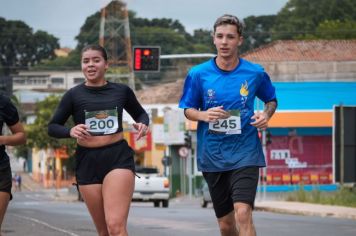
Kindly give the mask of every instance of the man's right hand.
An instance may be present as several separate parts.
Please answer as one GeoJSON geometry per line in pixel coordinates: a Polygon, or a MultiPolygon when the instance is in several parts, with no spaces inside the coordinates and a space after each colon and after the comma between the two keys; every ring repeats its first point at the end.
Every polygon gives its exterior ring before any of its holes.
{"type": "Polygon", "coordinates": [[[219,119],[226,119],[230,117],[230,113],[229,112],[224,110],[222,105],[217,107],[210,108],[204,112],[204,121],[207,122],[214,122],[218,120],[219,119]]]}

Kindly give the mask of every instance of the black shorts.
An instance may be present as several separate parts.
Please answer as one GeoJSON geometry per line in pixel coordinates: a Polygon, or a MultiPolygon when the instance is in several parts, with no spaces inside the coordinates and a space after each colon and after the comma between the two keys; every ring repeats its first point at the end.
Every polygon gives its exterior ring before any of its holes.
{"type": "Polygon", "coordinates": [[[5,156],[1,157],[0,158],[2,159],[0,165],[0,191],[2,192],[6,192],[10,194],[10,201],[12,198],[11,190],[12,186],[12,174],[9,159],[9,158],[5,153],[5,156]]]}
{"type": "Polygon", "coordinates": [[[259,168],[254,166],[252,167],[244,167],[239,169],[223,172],[203,172],[203,175],[208,185],[215,212],[217,218],[220,218],[230,213],[234,208],[234,203],[239,202],[247,203],[254,209],[254,202],[258,183],[259,173],[259,168]]]}
{"type": "Polygon", "coordinates": [[[102,147],[95,148],[91,148],[83,147],[78,145],[76,151],[76,175],[77,185],[102,184],[105,177],[111,170],[120,168],[123,169],[129,169],[135,172],[134,156],[134,152],[128,144],[126,140],[119,140],[121,141],[102,147]]]}

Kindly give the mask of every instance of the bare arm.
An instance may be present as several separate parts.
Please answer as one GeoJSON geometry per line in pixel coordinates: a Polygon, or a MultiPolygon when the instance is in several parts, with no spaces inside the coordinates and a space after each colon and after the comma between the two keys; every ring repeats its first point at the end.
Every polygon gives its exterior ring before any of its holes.
{"type": "Polygon", "coordinates": [[[266,113],[268,117],[268,120],[272,117],[275,112],[275,111],[277,107],[277,102],[275,101],[271,101],[265,104],[264,114],[265,113],[266,113]]]}
{"type": "Polygon", "coordinates": [[[19,122],[17,122],[17,123],[11,126],[9,126],[9,128],[12,134],[11,135],[1,136],[0,137],[0,144],[3,145],[15,146],[18,145],[25,144],[26,140],[26,135],[23,127],[21,123],[19,122]]]}
{"type": "Polygon", "coordinates": [[[193,108],[189,108],[185,110],[185,114],[188,119],[194,121],[214,122],[215,121],[219,119],[225,119],[229,117],[230,115],[230,113],[224,110],[222,106],[218,106],[220,107],[214,107],[209,109],[205,111],[199,111],[193,108]]]}
{"type": "Polygon", "coordinates": [[[277,107],[277,102],[275,101],[271,101],[267,103],[266,102],[264,111],[261,113],[257,113],[252,116],[251,119],[256,119],[254,120],[256,121],[249,123],[257,128],[259,128],[264,129],[268,127],[268,123],[270,119],[273,115],[277,107]]]}

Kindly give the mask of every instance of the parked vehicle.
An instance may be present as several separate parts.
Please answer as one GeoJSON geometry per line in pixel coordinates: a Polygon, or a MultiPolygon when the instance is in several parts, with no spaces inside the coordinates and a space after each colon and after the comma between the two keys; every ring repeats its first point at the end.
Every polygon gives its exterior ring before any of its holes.
{"type": "Polygon", "coordinates": [[[158,168],[142,167],[136,167],[136,173],[137,175],[135,179],[135,187],[133,195],[133,201],[137,201],[152,202],[154,203],[154,207],[159,207],[161,202],[163,207],[167,208],[169,205],[169,197],[170,187],[168,178],[163,176],[159,174],[158,168]]]}
{"type": "Polygon", "coordinates": [[[207,183],[204,181],[202,189],[202,194],[201,207],[206,208],[208,205],[208,203],[212,203],[211,197],[210,194],[207,183]]]}

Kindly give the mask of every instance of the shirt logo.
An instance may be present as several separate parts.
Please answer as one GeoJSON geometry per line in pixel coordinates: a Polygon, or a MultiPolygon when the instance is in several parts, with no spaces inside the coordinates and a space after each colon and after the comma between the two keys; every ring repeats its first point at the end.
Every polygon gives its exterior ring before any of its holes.
{"type": "Polygon", "coordinates": [[[215,91],[211,89],[208,89],[207,92],[209,101],[210,100],[211,100],[215,98],[215,91]]]}
{"type": "Polygon", "coordinates": [[[248,87],[248,82],[246,81],[242,84],[241,85],[240,91],[241,99],[241,103],[243,108],[245,107],[247,100],[249,92],[248,87]]]}
{"type": "Polygon", "coordinates": [[[215,99],[216,99],[215,93],[216,94],[215,90],[211,89],[208,89],[207,92],[207,104],[210,106],[215,106],[217,102],[215,99]]]}

